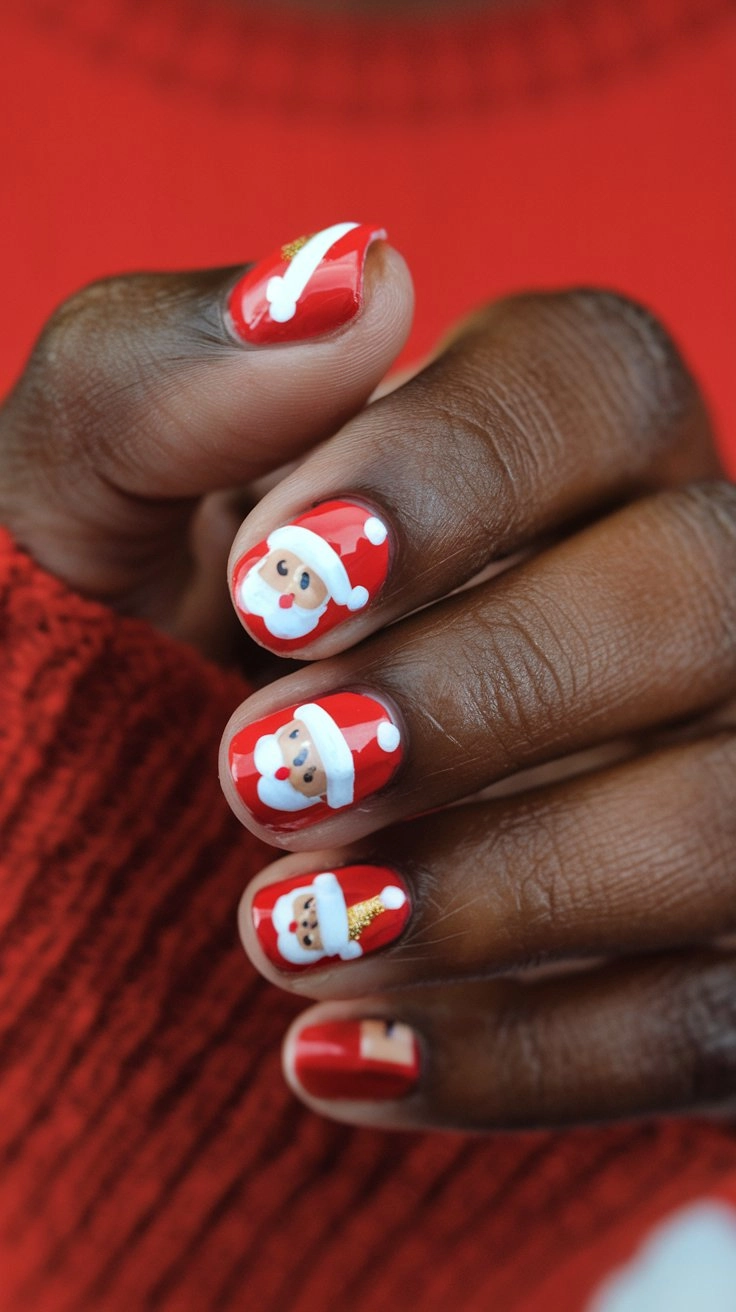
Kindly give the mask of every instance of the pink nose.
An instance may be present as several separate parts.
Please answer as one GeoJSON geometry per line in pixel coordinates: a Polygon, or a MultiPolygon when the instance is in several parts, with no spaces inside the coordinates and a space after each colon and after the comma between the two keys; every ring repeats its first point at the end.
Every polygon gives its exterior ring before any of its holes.
{"type": "Polygon", "coordinates": [[[276,770],[275,775],[276,780],[285,780],[289,778],[290,770],[285,766],[281,766],[276,770]]]}
{"type": "Polygon", "coordinates": [[[279,607],[285,609],[290,608],[294,603],[294,593],[287,593],[281,595],[279,598],[279,607]]]}

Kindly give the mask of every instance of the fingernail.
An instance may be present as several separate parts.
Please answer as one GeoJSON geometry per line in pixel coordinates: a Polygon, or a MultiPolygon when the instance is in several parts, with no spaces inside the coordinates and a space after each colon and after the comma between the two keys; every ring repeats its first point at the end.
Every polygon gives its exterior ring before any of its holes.
{"type": "Polygon", "coordinates": [[[344,691],[307,703],[289,706],[247,726],[234,735],[229,746],[230,771],[239,795],[256,822],[280,832],[298,830],[351,806],[387,785],[403,757],[400,731],[384,706],[370,696],[344,691]]]}
{"type": "Polygon", "coordinates": [[[420,1066],[419,1046],[413,1030],[405,1024],[388,1020],[366,1018],[324,1022],[306,1027],[298,1032],[293,1042],[292,1060],[294,1076],[306,1093],[321,1099],[390,1100],[403,1098],[414,1090],[419,1080],[420,1066]]]}
{"type": "Polygon", "coordinates": [[[354,503],[336,500],[319,505],[288,524],[278,528],[237,561],[233,576],[233,592],[236,608],[246,628],[259,643],[279,653],[307,644],[363,610],[377,595],[385,581],[389,563],[388,527],[371,511],[354,503]]]}
{"type": "Polygon", "coordinates": [[[227,307],[231,326],[238,337],[256,345],[304,340],[333,331],[346,323],[356,315],[362,304],[364,267],[367,250],[374,240],[387,237],[384,230],[369,224],[341,223],[286,244],[247,272],[230,294],[227,307]]]}
{"type": "Polygon", "coordinates": [[[410,916],[411,906],[406,885],[395,872],[380,866],[348,866],[333,872],[300,875],[263,887],[254,895],[251,906],[252,921],[260,946],[270,962],[282,971],[302,972],[330,959],[347,962],[359,959],[389,944],[401,934],[410,916]]]}

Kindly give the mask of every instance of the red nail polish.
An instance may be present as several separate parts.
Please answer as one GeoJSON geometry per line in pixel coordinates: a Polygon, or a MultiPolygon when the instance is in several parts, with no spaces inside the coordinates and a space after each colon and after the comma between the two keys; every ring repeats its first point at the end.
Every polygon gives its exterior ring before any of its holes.
{"type": "Polygon", "coordinates": [[[249,343],[266,344],[303,340],[334,331],[356,315],[362,303],[364,266],[367,250],[374,240],[387,237],[383,229],[364,224],[342,223],[286,244],[247,272],[232,291],[228,301],[228,309],[231,325],[237,335],[249,343]]]}
{"type": "Polygon", "coordinates": [[[377,596],[387,576],[389,561],[388,528],[372,511],[354,503],[336,500],[322,504],[271,533],[237,562],[233,576],[233,594],[236,608],[246,628],[259,643],[279,653],[300,648],[360,612],[377,596]]]}
{"type": "Polygon", "coordinates": [[[419,1046],[412,1030],[406,1024],[382,1019],[350,1019],[324,1022],[303,1028],[295,1037],[293,1049],[293,1071],[297,1080],[308,1094],[321,1099],[386,1100],[400,1099],[411,1093],[418,1083],[420,1068],[419,1046]]]}
{"type": "Polygon", "coordinates": [[[251,909],[253,924],[261,947],[270,962],[282,971],[302,972],[322,963],[356,960],[385,946],[400,935],[409,919],[411,908],[406,885],[395,872],[380,866],[348,866],[335,871],[295,876],[261,888],[254,896],[251,909]]]}
{"type": "Polygon", "coordinates": [[[403,756],[400,731],[383,705],[367,695],[342,691],[304,704],[289,706],[239,730],[229,744],[230,772],[243,803],[260,824],[277,831],[295,831],[351,806],[388,784],[403,756]]]}

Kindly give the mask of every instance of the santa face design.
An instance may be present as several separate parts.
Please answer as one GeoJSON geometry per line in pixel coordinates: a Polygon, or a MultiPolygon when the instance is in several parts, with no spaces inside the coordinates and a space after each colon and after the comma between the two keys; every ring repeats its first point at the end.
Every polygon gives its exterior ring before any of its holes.
{"type": "Polygon", "coordinates": [[[324,765],[304,722],[295,718],[274,734],[263,735],[256,744],[254,759],[259,772],[258,793],[262,801],[273,810],[298,811],[317,804],[326,793],[327,781],[324,765]]]}
{"type": "Polygon", "coordinates": [[[255,639],[274,651],[289,651],[322,634],[359,612],[376,596],[386,578],[389,561],[388,533],[385,524],[367,508],[346,502],[329,502],[313,509],[291,523],[274,530],[266,539],[237,562],[233,579],[233,598],[242,622],[255,639]]]}
{"type": "Polygon", "coordinates": [[[238,731],[229,742],[230,773],[242,800],[257,822],[273,829],[293,829],[348,806],[387,784],[402,759],[400,730],[382,704],[363,694],[342,692],[280,711],[238,731]]]}
{"type": "Polygon", "coordinates": [[[329,603],[327,588],[319,575],[294,553],[283,548],[269,552],[263,561],[251,566],[237,587],[237,600],[244,610],[262,618],[268,633],[274,638],[294,641],[304,638],[316,628],[329,603]]]}
{"type": "Polygon", "coordinates": [[[313,892],[294,897],[292,904],[293,919],[295,926],[294,932],[298,946],[303,950],[324,955],[324,949],[317,915],[316,898],[313,892]]]}
{"type": "Polygon", "coordinates": [[[335,962],[355,960],[390,943],[402,933],[410,914],[409,890],[397,872],[381,866],[346,866],[338,871],[295,876],[261,888],[254,894],[251,904],[241,909],[244,941],[249,941],[245,923],[249,917],[263,952],[277,969],[289,971],[308,969],[331,957],[335,962]]]}

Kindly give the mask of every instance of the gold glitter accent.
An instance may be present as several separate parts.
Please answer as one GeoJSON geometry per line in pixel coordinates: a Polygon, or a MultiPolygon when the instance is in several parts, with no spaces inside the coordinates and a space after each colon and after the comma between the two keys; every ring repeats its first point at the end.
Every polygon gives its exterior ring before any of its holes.
{"type": "Polygon", "coordinates": [[[281,249],[281,255],[283,260],[291,261],[295,256],[308,242],[314,234],[308,234],[297,239],[285,245],[281,249]]]}
{"type": "Polygon", "coordinates": [[[347,912],[349,933],[349,939],[354,940],[358,939],[363,930],[369,926],[375,918],[386,910],[381,898],[376,896],[348,908],[347,912]]]}

